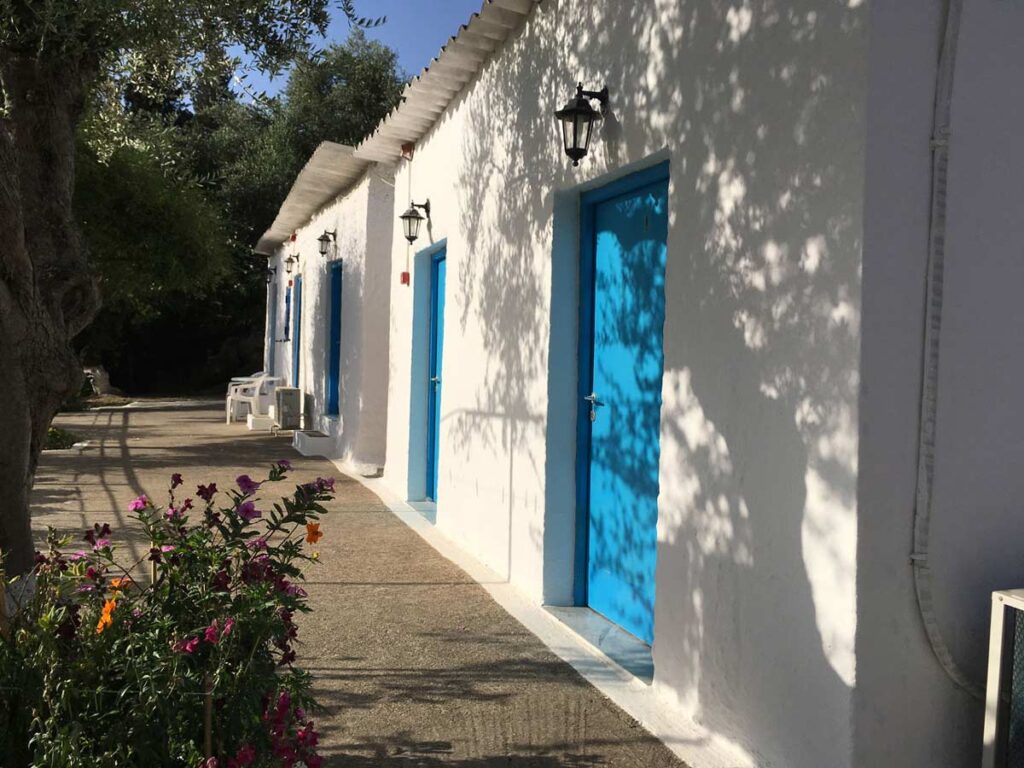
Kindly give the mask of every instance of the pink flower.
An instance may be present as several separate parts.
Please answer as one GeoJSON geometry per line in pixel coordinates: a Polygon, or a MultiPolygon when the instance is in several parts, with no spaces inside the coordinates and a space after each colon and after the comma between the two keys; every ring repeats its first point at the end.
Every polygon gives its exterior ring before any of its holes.
{"type": "Polygon", "coordinates": [[[201,762],[199,768],[218,768],[219,764],[217,757],[209,757],[201,762]]]}
{"type": "Polygon", "coordinates": [[[171,489],[177,488],[178,486],[182,485],[183,481],[182,475],[179,473],[173,473],[171,476],[171,489]]]}
{"type": "Polygon", "coordinates": [[[197,495],[201,497],[204,501],[208,502],[212,501],[213,496],[217,493],[217,487],[215,482],[208,485],[197,485],[197,495]]]}
{"type": "Polygon", "coordinates": [[[247,501],[239,506],[238,513],[241,518],[247,522],[251,522],[256,519],[260,518],[262,513],[256,509],[255,504],[251,501],[247,501]]]}
{"type": "Polygon", "coordinates": [[[298,731],[296,735],[299,744],[307,748],[315,748],[318,743],[319,734],[314,730],[312,720],[306,726],[298,731]]]}
{"type": "Polygon", "coordinates": [[[150,503],[146,495],[141,495],[129,503],[129,510],[135,512],[145,509],[150,503]]]}
{"type": "Polygon", "coordinates": [[[211,644],[217,644],[220,634],[218,621],[217,619],[213,619],[210,625],[204,630],[204,639],[211,644]]]}
{"type": "Polygon", "coordinates": [[[98,550],[110,547],[111,545],[111,541],[105,538],[97,539],[94,545],[94,549],[98,550]]]}
{"type": "Polygon", "coordinates": [[[178,652],[191,655],[196,650],[199,645],[200,641],[198,637],[193,637],[177,641],[172,648],[178,652]]]}
{"type": "Polygon", "coordinates": [[[230,634],[233,629],[235,622],[234,618],[230,617],[226,619],[221,636],[222,639],[226,637],[230,634]]]}
{"type": "Polygon", "coordinates": [[[236,482],[243,495],[250,495],[256,492],[259,488],[261,484],[253,480],[247,475],[241,475],[236,478],[236,482]]]}
{"type": "Polygon", "coordinates": [[[168,520],[175,520],[179,518],[182,514],[181,510],[177,509],[171,504],[166,511],[165,515],[168,520]]]}
{"type": "Polygon", "coordinates": [[[250,745],[246,744],[239,749],[234,758],[230,758],[228,762],[228,768],[247,768],[254,763],[256,756],[256,750],[250,745]]]}
{"type": "Polygon", "coordinates": [[[68,556],[68,560],[76,561],[87,557],[87,553],[83,550],[80,550],[68,556]]]}

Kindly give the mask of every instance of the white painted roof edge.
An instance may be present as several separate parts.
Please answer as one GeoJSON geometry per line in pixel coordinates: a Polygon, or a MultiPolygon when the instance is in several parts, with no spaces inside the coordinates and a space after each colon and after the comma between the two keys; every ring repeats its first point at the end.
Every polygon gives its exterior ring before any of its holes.
{"type": "Polygon", "coordinates": [[[430,130],[449,105],[478,74],[494,52],[513,34],[519,31],[540,0],[485,0],[480,8],[440,50],[438,54],[404,89],[401,101],[356,148],[355,157],[385,163],[396,163],[401,156],[403,143],[414,144],[430,130]]]}
{"type": "Polygon", "coordinates": [[[414,144],[431,130],[448,106],[479,73],[484,65],[512,34],[517,33],[540,0],[485,0],[480,8],[440,50],[438,54],[404,89],[401,103],[382,119],[374,131],[354,147],[324,141],[315,151],[295,180],[272,225],[260,238],[253,252],[269,257],[301,226],[309,221],[322,207],[352,186],[373,163],[394,164],[401,158],[403,144],[414,144]]]}
{"type": "Polygon", "coordinates": [[[269,256],[299,228],[328,203],[357,182],[372,163],[354,156],[354,148],[331,142],[321,142],[298,175],[269,229],[262,235],[254,249],[255,253],[269,256]]]}

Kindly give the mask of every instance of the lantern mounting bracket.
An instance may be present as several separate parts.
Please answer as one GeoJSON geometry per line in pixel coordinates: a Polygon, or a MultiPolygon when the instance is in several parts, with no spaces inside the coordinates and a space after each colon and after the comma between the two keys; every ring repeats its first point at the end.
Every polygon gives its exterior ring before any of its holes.
{"type": "Polygon", "coordinates": [[[596,100],[600,103],[602,116],[606,116],[609,100],[609,91],[606,85],[599,91],[584,90],[581,81],[577,87],[577,97],[583,97],[596,100]]]}

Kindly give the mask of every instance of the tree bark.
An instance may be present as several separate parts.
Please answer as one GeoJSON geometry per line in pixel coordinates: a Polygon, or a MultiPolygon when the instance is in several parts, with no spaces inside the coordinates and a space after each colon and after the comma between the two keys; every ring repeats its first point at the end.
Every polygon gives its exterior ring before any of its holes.
{"type": "Polygon", "coordinates": [[[100,306],[98,290],[85,256],[72,212],[76,128],[84,106],[84,96],[93,71],[85,62],[41,61],[33,57],[0,51],[0,81],[6,101],[6,114],[0,121],[0,378],[0,551],[8,574],[26,573],[32,566],[33,552],[29,500],[38,462],[52,418],[63,401],[81,385],[81,368],[70,342],[91,320],[100,306]]]}

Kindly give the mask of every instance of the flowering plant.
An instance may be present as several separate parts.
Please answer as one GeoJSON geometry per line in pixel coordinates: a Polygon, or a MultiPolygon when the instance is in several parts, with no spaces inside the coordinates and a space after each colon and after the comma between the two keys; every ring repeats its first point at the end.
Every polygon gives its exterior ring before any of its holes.
{"type": "Polygon", "coordinates": [[[264,482],[240,475],[235,487],[220,493],[215,484],[199,485],[194,498],[183,497],[181,474],[172,474],[168,505],[162,509],[142,495],[129,506],[147,536],[143,547],[134,541],[135,563],[126,565],[117,559],[109,525],[95,525],[84,533],[82,549],[68,551],[69,540],[50,531],[47,552],[37,553],[34,586],[0,634],[0,749],[5,766],[40,765],[99,768],[134,765],[227,767],[320,766],[316,731],[307,713],[313,705],[309,674],[295,666],[296,614],[309,611],[301,567],[318,559],[304,547],[319,540],[323,502],[334,498],[332,478],[297,486],[293,494],[268,507],[258,497],[266,482],[283,481],[291,465],[282,460],[273,466],[264,482]],[[138,572],[150,566],[148,581],[138,572]]]}

